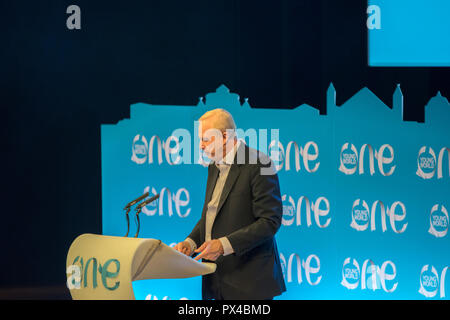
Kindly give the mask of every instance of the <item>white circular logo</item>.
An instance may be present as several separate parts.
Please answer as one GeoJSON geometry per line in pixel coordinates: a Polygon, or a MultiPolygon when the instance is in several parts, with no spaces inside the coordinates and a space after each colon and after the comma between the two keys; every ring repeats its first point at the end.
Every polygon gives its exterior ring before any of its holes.
{"type": "Polygon", "coordinates": [[[420,286],[419,293],[420,293],[426,297],[430,297],[429,298],[433,297],[437,294],[439,287],[439,276],[434,266],[431,266],[431,271],[429,265],[425,265],[422,269],[421,271],[420,278],[420,286]]]}
{"type": "Polygon", "coordinates": [[[342,280],[341,285],[349,289],[354,289],[358,287],[359,283],[360,276],[361,274],[359,265],[357,261],[349,257],[345,259],[342,270],[342,280]]]}
{"type": "Polygon", "coordinates": [[[282,195],[283,210],[282,221],[282,225],[287,226],[288,226],[292,225],[295,219],[295,204],[294,200],[290,195],[287,202],[286,201],[286,195],[282,195]]]}
{"type": "Polygon", "coordinates": [[[131,160],[136,163],[138,164],[142,164],[146,162],[148,153],[148,143],[145,137],[145,136],[142,135],[142,137],[138,134],[134,137],[132,147],[132,155],[131,160]]]}
{"type": "Polygon", "coordinates": [[[342,147],[341,149],[340,156],[340,165],[339,170],[347,175],[351,175],[355,173],[357,169],[358,157],[358,152],[355,146],[352,143],[349,148],[349,143],[345,143],[342,147]]]}
{"type": "Polygon", "coordinates": [[[428,231],[431,234],[438,238],[446,236],[446,235],[448,231],[449,220],[449,216],[446,208],[442,205],[435,204],[432,208],[430,214],[430,227],[428,231]]]}
{"type": "Polygon", "coordinates": [[[369,207],[366,201],[362,200],[362,203],[360,199],[358,199],[354,201],[352,208],[352,221],[350,226],[358,231],[363,231],[367,229],[368,228],[370,215],[369,207]]]}
{"type": "Polygon", "coordinates": [[[430,179],[434,176],[436,165],[436,157],[435,153],[433,149],[429,147],[423,146],[419,151],[417,159],[417,166],[418,166],[416,174],[424,179],[430,179]]]}

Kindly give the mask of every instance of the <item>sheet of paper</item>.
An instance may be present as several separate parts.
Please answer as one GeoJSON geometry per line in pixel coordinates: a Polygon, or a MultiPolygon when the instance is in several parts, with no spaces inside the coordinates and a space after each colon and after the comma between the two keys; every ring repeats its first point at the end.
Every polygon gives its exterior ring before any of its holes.
{"type": "Polygon", "coordinates": [[[148,279],[162,279],[185,278],[199,276],[215,272],[217,266],[213,263],[205,263],[199,262],[179,252],[163,243],[158,240],[152,239],[146,239],[139,247],[135,255],[133,262],[133,272],[132,281],[148,279]]]}

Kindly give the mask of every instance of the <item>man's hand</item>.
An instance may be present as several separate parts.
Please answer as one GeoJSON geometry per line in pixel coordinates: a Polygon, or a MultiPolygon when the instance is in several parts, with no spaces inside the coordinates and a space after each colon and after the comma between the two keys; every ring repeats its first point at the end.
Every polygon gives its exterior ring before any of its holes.
{"type": "Polygon", "coordinates": [[[195,257],[195,261],[203,258],[212,261],[214,261],[222,255],[223,255],[224,251],[222,244],[220,240],[215,239],[213,240],[207,241],[202,244],[197,250],[195,250],[196,253],[200,252],[200,254],[195,257]]]}
{"type": "Polygon", "coordinates": [[[188,241],[184,241],[179,243],[174,246],[174,249],[189,256],[191,256],[192,252],[192,250],[191,246],[188,241]]]}

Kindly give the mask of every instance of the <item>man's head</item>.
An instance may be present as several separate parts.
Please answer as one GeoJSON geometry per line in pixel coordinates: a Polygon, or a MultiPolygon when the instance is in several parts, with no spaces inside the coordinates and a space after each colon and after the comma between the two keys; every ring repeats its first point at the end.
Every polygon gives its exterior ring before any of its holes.
{"type": "Polygon", "coordinates": [[[200,147],[211,160],[218,161],[222,160],[223,156],[233,147],[236,140],[235,131],[236,127],[233,118],[229,112],[220,108],[219,108],[208,111],[199,118],[199,129],[200,147]]]}

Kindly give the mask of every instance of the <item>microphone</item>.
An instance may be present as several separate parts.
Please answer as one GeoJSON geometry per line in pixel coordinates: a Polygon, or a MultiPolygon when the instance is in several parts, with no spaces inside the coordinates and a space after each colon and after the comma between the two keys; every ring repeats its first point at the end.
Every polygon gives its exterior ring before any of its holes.
{"type": "Polygon", "coordinates": [[[137,206],[136,209],[140,209],[145,206],[158,199],[160,195],[158,194],[144,201],[137,206]]]}
{"type": "Polygon", "coordinates": [[[149,195],[149,192],[147,192],[145,193],[136,199],[127,204],[124,209],[125,210],[134,205],[140,201],[145,198],[149,195]]]}

